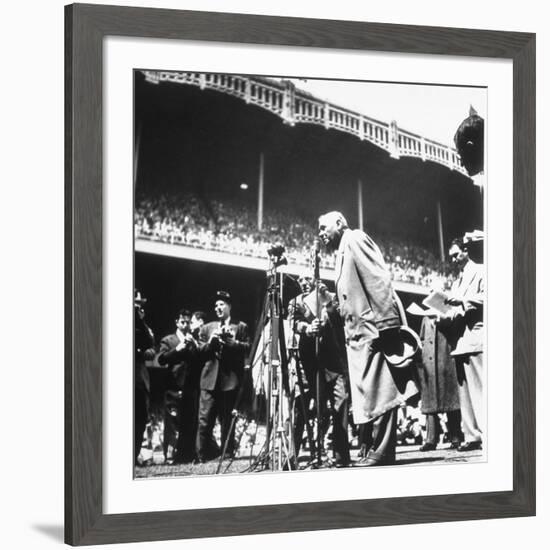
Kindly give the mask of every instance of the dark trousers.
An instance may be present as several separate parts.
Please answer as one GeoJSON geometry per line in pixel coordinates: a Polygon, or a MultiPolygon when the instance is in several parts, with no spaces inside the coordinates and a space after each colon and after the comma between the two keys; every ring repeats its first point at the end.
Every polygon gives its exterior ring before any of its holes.
{"type": "Polygon", "coordinates": [[[360,426],[360,443],[367,445],[370,444],[370,449],[364,449],[367,457],[382,463],[391,463],[395,461],[395,457],[397,438],[396,439],[397,425],[397,407],[395,407],[373,420],[360,426]]]}
{"type": "Polygon", "coordinates": [[[196,450],[198,458],[205,460],[215,458],[221,454],[221,450],[213,435],[213,431],[217,418],[221,426],[221,441],[222,447],[227,440],[226,452],[232,454],[235,449],[235,443],[234,439],[235,423],[231,429],[232,413],[235,403],[237,394],[237,390],[224,391],[214,390],[201,390],[200,395],[197,440],[196,450]]]}
{"type": "MultiPolygon", "coordinates": [[[[309,390],[299,395],[295,398],[294,407],[294,443],[296,456],[298,456],[302,445],[304,434],[304,427],[306,427],[306,420],[309,424],[310,436],[314,437],[312,426],[312,422],[317,412],[310,406],[312,396],[309,390]]],[[[312,445],[316,445],[314,441],[312,445]]]]}
{"type": "Polygon", "coordinates": [[[372,428],[373,424],[372,423],[365,423],[358,425],[358,433],[359,455],[361,457],[366,457],[368,453],[371,449],[373,444],[373,439],[372,428]]]}
{"type": "Polygon", "coordinates": [[[193,386],[189,383],[188,387],[184,387],[180,392],[167,391],[165,395],[165,430],[164,451],[166,456],[169,442],[173,444],[175,448],[174,459],[177,462],[191,462],[195,457],[195,452],[198,424],[199,392],[197,385],[193,386]],[[175,431],[177,434],[177,441],[174,442],[175,431]]]}
{"type": "MultiPolygon", "coordinates": [[[[332,418],[333,428],[333,452],[335,460],[346,463],[350,462],[348,431],[348,421],[349,399],[344,374],[330,373],[327,380],[324,373],[320,374],[320,404],[321,432],[325,434],[328,422],[332,418]],[[327,411],[327,400],[330,407],[327,411]]],[[[308,408],[312,397],[316,399],[315,384],[311,389],[305,393],[302,406],[301,397],[297,398],[295,405],[295,449],[298,456],[303,436],[306,417],[310,421],[315,418],[316,410],[308,408]],[[306,414],[304,418],[304,407],[306,414]]]]}
{"type": "Polygon", "coordinates": [[[348,435],[348,424],[349,398],[346,386],[346,381],[343,374],[334,375],[330,374],[324,384],[324,391],[322,391],[322,402],[326,404],[327,396],[331,409],[331,413],[333,424],[333,452],[335,460],[341,462],[346,463],[350,463],[350,449],[348,435]]]}
{"type": "MultiPolygon", "coordinates": [[[[304,362],[296,359],[296,367],[297,375],[295,391],[299,394],[295,395],[293,407],[294,423],[294,448],[296,457],[298,458],[304,437],[304,428],[307,427],[306,434],[310,437],[314,438],[313,426],[316,416],[316,407],[311,407],[312,399],[316,400],[316,369],[315,364],[312,360],[304,362]]],[[[310,452],[314,450],[315,444],[313,440],[313,447],[310,446],[310,452]]],[[[322,425],[324,426],[325,422],[323,418],[322,425]]]]}
{"type": "MultiPolygon", "coordinates": [[[[454,443],[460,443],[463,439],[463,435],[461,429],[461,414],[459,409],[455,411],[449,411],[446,413],[447,419],[447,429],[449,440],[454,443]]],[[[441,432],[441,428],[438,413],[431,413],[426,415],[426,443],[430,443],[437,444],[441,432]]]]}
{"type": "Polygon", "coordinates": [[[195,449],[198,427],[199,390],[196,386],[191,388],[185,388],[178,409],[178,437],[176,447],[176,455],[175,457],[177,461],[187,461],[192,460],[195,456],[195,449]]]}
{"type": "Polygon", "coordinates": [[[134,460],[136,464],[140,453],[143,440],[143,436],[148,419],[148,392],[143,388],[136,386],[134,396],[134,460]]]}

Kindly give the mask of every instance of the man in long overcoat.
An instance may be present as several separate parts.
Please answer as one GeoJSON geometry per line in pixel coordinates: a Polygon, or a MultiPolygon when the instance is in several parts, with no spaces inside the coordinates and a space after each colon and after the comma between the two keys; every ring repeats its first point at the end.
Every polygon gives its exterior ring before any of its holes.
{"type": "Polygon", "coordinates": [[[319,217],[319,236],[327,250],[337,250],[335,280],[340,312],[344,323],[354,423],[359,424],[372,424],[372,446],[363,462],[366,467],[393,463],[395,459],[397,412],[398,407],[418,392],[411,367],[397,368],[389,365],[384,352],[399,349],[400,328],[405,322],[404,316],[398,305],[396,296],[391,283],[391,275],[384,261],[381,251],[371,238],[362,231],[350,229],[343,215],[339,212],[330,212],[319,217]]]}
{"type": "Polygon", "coordinates": [[[457,376],[454,359],[451,355],[451,349],[454,344],[450,321],[444,319],[440,320],[436,315],[426,314],[421,323],[420,336],[422,343],[422,359],[418,367],[418,376],[421,392],[421,411],[426,417],[426,439],[420,450],[425,451],[436,450],[440,428],[438,414],[446,412],[448,436],[451,442],[451,448],[458,448],[462,439],[460,407],[457,376]]]}

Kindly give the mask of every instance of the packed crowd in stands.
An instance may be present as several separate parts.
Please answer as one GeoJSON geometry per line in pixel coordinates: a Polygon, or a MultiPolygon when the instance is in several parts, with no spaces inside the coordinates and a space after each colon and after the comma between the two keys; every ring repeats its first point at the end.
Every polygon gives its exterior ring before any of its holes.
{"type": "MultiPolygon", "coordinates": [[[[136,237],[204,249],[266,259],[268,248],[275,243],[283,243],[289,263],[308,266],[311,262],[312,236],[316,235],[316,227],[287,212],[265,209],[263,219],[263,228],[259,230],[257,224],[257,215],[254,209],[232,200],[217,200],[201,201],[198,196],[188,193],[175,193],[156,197],[138,196],[136,200],[134,224],[136,237]]],[[[451,266],[438,260],[434,254],[421,246],[377,235],[373,235],[382,250],[395,281],[412,283],[426,287],[448,288],[452,281],[451,266]]],[[[335,260],[333,255],[322,255],[321,268],[333,269],[335,260]]]]}

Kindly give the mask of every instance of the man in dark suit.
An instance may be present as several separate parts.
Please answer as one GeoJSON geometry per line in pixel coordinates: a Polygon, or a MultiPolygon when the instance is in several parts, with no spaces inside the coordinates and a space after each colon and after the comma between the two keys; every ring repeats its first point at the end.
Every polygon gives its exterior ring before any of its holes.
{"type": "Polygon", "coordinates": [[[231,429],[232,412],[236,404],[236,398],[243,378],[245,358],[250,346],[248,326],[244,323],[234,320],[231,316],[232,301],[230,294],[224,291],[217,291],[214,310],[218,320],[203,325],[199,335],[199,350],[201,359],[204,363],[200,379],[200,392],[199,419],[197,439],[197,459],[202,462],[213,459],[222,453],[213,435],[213,428],[218,417],[221,427],[221,440],[222,446],[226,443],[226,453],[230,455],[235,451],[234,424],[231,429]]]}
{"type": "Polygon", "coordinates": [[[315,346],[315,336],[311,330],[311,321],[315,318],[303,300],[313,291],[313,277],[308,273],[303,273],[298,277],[301,293],[290,301],[288,305],[288,317],[293,332],[294,338],[298,337],[297,345],[300,368],[297,373],[301,378],[303,393],[296,398],[294,405],[294,436],[295,452],[298,457],[302,443],[306,422],[312,422],[315,415],[310,406],[311,400],[315,398],[316,351],[315,346]]]}
{"type": "MultiPolygon", "coordinates": [[[[181,309],[175,321],[176,332],[166,336],[161,340],[158,361],[159,365],[169,367],[170,373],[166,398],[175,392],[180,394],[176,401],[177,416],[175,426],[178,434],[174,463],[188,463],[193,461],[195,457],[195,445],[198,421],[198,407],[200,366],[198,355],[198,341],[194,338],[191,323],[191,313],[185,309],[181,309]]],[[[167,440],[170,432],[174,427],[167,398],[165,416],[165,440],[167,440]]]]}
{"type": "Polygon", "coordinates": [[[362,231],[350,229],[344,216],[339,212],[330,212],[319,217],[319,237],[328,251],[337,251],[335,281],[340,312],[344,325],[354,423],[372,428],[372,446],[361,465],[370,466],[393,463],[395,459],[397,419],[397,408],[418,392],[411,367],[402,364],[397,368],[388,361],[404,354],[401,326],[405,324],[404,314],[391,284],[391,275],[384,261],[381,251],[371,238],[362,231]]]}
{"type": "MultiPolygon", "coordinates": [[[[316,384],[319,383],[319,391],[320,403],[315,405],[319,407],[321,419],[327,416],[327,399],[330,403],[330,413],[333,423],[333,446],[334,462],[336,467],[345,467],[350,465],[350,459],[348,433],[348,415],[347,368],[344,337],[341,320],[333,304],[334,295],[321,283],[315,292],[312,277],[303,273],[298,279],[302,292],[289,303],[289,317],[293,322],[293,329],[299,336],[298,350],[305,378],[304,393],[306,412],[311,417],[314,412],[309,409],[309,401],[316,398],[316,384]],[[317,308],[319,315],[313,313],[317,308]]],[[[301,403],[296,403],[295,412],[295,448],[298,455],[301,444],[305,422],[312,418],[305,418],[301,403]]]]}
{"type": "Polygon", "coordinates": [[[134,366],[135,370],[134,377],[134,459],[137,466],[141,465],[138,460],[141,450],[145,428],[149,417],[150,379],[145,363],[149,360],[153,358],[155,353],[154,348],[155,343],[153,332],[147,324],[145,320],[145,312],[143,307],[147,300],[141,296],[140,292],[136,290],[134,300],[134,366]]]}

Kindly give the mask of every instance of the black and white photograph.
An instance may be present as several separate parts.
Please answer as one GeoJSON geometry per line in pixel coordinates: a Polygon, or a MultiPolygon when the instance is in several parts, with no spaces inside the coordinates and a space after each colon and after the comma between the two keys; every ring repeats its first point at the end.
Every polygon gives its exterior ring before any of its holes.
{"type": "Polygon", "coordinates": [[[486,220],[484,194],[487,177],[484,150],[488,89],[481,87],[370,81],[325,80],[307,77],[185,72],[143,68],[134,70],[134,286],[127,291],[134,295],[134,478],[148,478],[400,466],[425,466],[486,461],[487,401],[484,329],[486,220]]]}

